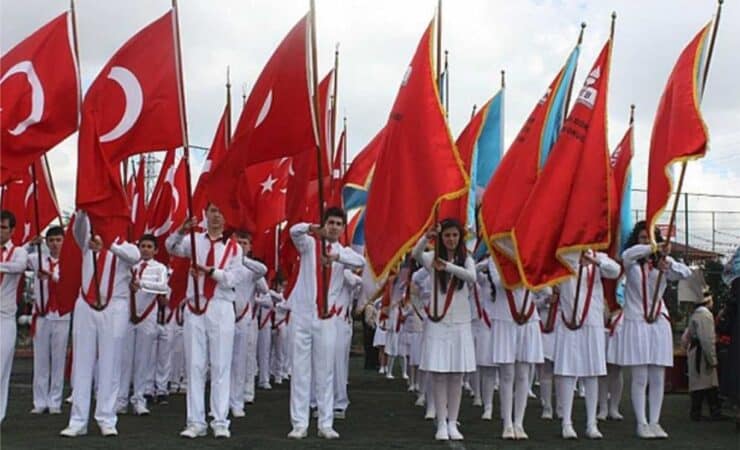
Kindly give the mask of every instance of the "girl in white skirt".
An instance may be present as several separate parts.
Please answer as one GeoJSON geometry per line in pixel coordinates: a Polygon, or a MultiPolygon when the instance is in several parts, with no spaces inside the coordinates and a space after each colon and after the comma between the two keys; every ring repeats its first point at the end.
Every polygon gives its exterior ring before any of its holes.
{"type": "MultiPolygon", "coordinates": [[[[660,245],[658,254],[653,252],[645,221],[637,222],[622,254],[622,258],[626,280],[623,328],[619,334],[616,359],[618,365],[631,367],[632,376],[631,397],[637,422],[637,435],[643,439],[667,438],[668,436],[659,423],[664,391],[665,368],[673,366],[673,343],[671,326],[667,309],[662,298],[668,280],[674,281],[691,276],[691,269],[669,257],[670,245],[660,245]],[[647,388],[649,388],[649,414],[646,418],[645,405],[647,388]],[[657,296],[654,296],[657,279],[662,271],[661,281],[657,288],[657,296]],[[653,305],[653,298],[658,299],[653,305]]],[[[662,243],[662,238],[657,227],[655,233],[657,242],[662,243]]]]}
{"type": "MultiPolygon", "coordinates": [[[[597,420],[613,420],[622,421],[623,417],[620,412],[620,406],[623,389],[623,382],[622,367],[617,364],[619,337],[622,327],[624,313],[621,304],[611,305],[607,302],[608,310],[605,311],[606,360],[607,364],[607,376],[599,378],[599,404],[597,420]]],[[[623,300],[623,284],[622,287],[617,295],[623,300]]]]}
{"type": "Polygon", "coordinates": [[[434,401],[432,378],[430,374],[421,368],[421,349],[426,335],[429,322],[427,312],[431,299],[432,279],[426,269],[422,267],[413,273],[412,278],[412,299],[413,305],[421,317],[421,333],[418,350],[418,358],[419,366],[417,375],[418,379],[419,391],[416,403],[417,406],[426,406],[425,415],[425,420],[434,420],[436,417],[436,411],[434,401]]]}
{"type": "Polygon", "coordinates": [[[409,392],[419,392],[420,388],[417,370],[420,363],[421,355],[421,347],[422,329],[423,321],[421,311],[411,302],[410,291],[408,297],[403,299],[402,310],[405,319],[401,329],[401,343],[400,354],[407,360],[408,374],[408,388],[409,392]]]}
{"type": "MultiPolygon", "coordinates": [[[[388,313],[387,307],[383,306],[383,298],[375,300],[373,305],[377,311],[376,317],[375,330],[373,341],[373,347],[378,348],[379,367],[379,374],[386,374],[386,360],[385,349],[387,329],[388,313]]],[[[387,284],[389,290],[391,284],[387,284]]],[[[385,286],[382,290],[386,290],[385,286]]]]}
{"type": "Polygon", "coordinates": [[[530,385],[530,374],[535,364],[544,363],[541,332],[539,326],[540,319],[535,305],[546,298],[546,294],[534,294],[522,288],[508,290],[503,285],[498,271],[493,261],[489,258],[488,271],[492,282],[495,287],[495,298],[491,312],[491,336],[492,364],[499,366],[501,413],[503,425],[502,439],[528,439],[523,424],[530,385]]]}
{"type": "Polygon", "coordinates": [[[462,392],[462,374],[475,371],[475,361],[474,346],[471,328],[471,315],[468,285],[474,283],[476,278],[475,266],[464,245],[464,232],[460,224],[453,219],[445,219],[436,229],[430,229],[414,248],[413,256],[432,276],[435,291],[429,313],[429,321],[422,346],[421,369],[432,373],[437,421],[436,440],[462,440],[463,436],[458,429],[457,422],[462,392]],[[436,238],[436,252],[424,252],[428,241],[436,238]]]}
{"type": "Polygon", "coordinates": [[[481,322],[481,330],[476,339],[476,362],[480,380],[481,397],[483,408],[482,420],[492,421],[493,411],[493,397],[498,374],[497,369],[493,362],[492,341],[492,323],[491,318],[495,297],[496,289],[488,271],[488,262],[485,260],[477,265],[478,275],[478,280],[474,296],[477,316],[481,322]]]}
{"type": "MultiPolygon", "coordinates": [[[[392,288],[390,298],[390,302],[387,306],[388,311],[386,324],[384,352],[386,356],[386,379],[390,380],[394,379],[393,373],[395,361],[401,356],[400,345],[400,335],[401,329],[404,319],[401,303],[405,292],[405,282],[403,274],[405,271],[395,278],[392,284],[392,288]]],[[[402,373],[407,379],[405,361],[402,359],[401,363],[402,369],[402,373]]],[[[384,303],[382,307],[387,307],[384,303]]]]}
{"type": "Polygon", "coordinates": [[[562,407],[562,438],[567,439],[578,439],[572,424],[572,410],[574,391],[578,379],[585,387],[586,409],[586,436],[591,439],[603,439],[597,425],[598,377],[606,375],[605,338],[603,330],[604,300],[602,278],[615,279],[620,275],[620,265],[603,253],[589,250],[583,252],[578,263],[578,276],[569,278],[560,284],[560,309],[559,322],[555,330],[554,367],[559,400],[562,407]]]}

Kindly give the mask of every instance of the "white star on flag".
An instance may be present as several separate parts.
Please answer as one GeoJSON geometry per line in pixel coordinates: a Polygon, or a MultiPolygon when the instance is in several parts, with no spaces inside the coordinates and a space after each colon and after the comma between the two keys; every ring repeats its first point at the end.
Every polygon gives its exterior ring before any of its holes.
{"type": "Polygon", "coordinates": [[[272,174],[270,173],[267,178],[266,180],[259,184],[263,187],[262,188],[261,194],[263,194],[269,191],[272,192],[273,188],[273,186],[277,181],[277,179],[272,177],[272,174]]]}

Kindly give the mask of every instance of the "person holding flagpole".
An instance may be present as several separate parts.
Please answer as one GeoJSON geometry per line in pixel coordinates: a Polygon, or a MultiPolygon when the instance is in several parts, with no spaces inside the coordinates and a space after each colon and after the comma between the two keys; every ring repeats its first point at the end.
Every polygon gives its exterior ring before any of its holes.
{"type": "Polygon", "coordinates": [[[637,436],[644,439],[666,439],[668,435],[659,424],[664,392],[665,368],[673,366],[673,343],[670,319],[662,297],[667,285],[666,280],[673,281],[688,278],[692,272],[685,264],[675,261],[670,255],[670,244],[664,245],[659,229],[655,228],[655,236],[658,247],[657,253],[650,244],[650,238],[646,221],[639,221],[635,226],[627,242],[622,256],[625,278],[625,299],[623,323],[617,346],[619,352],[616,363],[621,366],[630,366],[632,375],[631,398],[637,422],[637,436]],[[657,299],[654,316],[650,315],[652,299],[657,299]],[[646,417],[646,389],[648,393],[649,413],[646,417]],[[656,282],[662,272],[661,281],[656,287],[656,282]]]}
{"type": "Polygon", "coordinates": [[[457,422],[462,394],[462,382],[463,374],[476,371],[475,350],[471,326],[472,315],[469,299],[469,286],[476,281],[475,264],[465,248],[463,227],[454,219],[446,219],[432,229],[428,230],[413,249],[412,256],[430,273],[435,285],[431,288],[437,290],[436,295],[432,295],[432,302],[439,300],[443,304],[429,306],[435,313],[441,309],[437,318],[430,315],[422,347],[420,369],[431,373],[437,424],[435,440],[462,440],[463,436],[459,431],[457,422]],[[436,251],[425,251],[427,243],[432,240],[436,240],[436,251]]]}

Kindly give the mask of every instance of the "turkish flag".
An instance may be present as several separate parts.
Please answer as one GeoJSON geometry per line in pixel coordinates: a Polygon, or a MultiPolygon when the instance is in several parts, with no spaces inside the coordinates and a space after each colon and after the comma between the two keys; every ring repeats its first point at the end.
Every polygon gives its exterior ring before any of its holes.
{"type": "Polygon", "coordinates": [[[177,69],[175,61],[174,14],[170,11],[137,33],[115,53],[92,84],[85,97],[79,137],[79,148],[76,208],[86,210],[96,234],[100,234],[108,242],[124,234],[130,213],[121,184],[118,165],[125,158],[134,154],[182,146],[183,133],[181,127],[177,69]]]}
{"type": "Polygon", "coordinates": [[[482,195],[478,222],[481,236],[496,264],[504,285],[509,289],[513,289],[521,285],[521,279],[516,262],[511,232],[539,176],[556,137],[561,128],[565,111],[565,100],[571,87],[580,48],[576,47],[571,53],[568,59],[535,106],[490,179],[482,195]]]}
{"type": "Polygon", "coordinates": [[[245,202],[245,211],[249,216],[249,223],[253,224],[252,230],[257,234],[273,228],[285,219],[285,207],[288,182],[292,172],[292,162],[290,158],[283,158],[277,161],[270,161],[261,163],[248,167],[245,171],[245,186],[243,191],[246,195],[245,202]]]}
{"type": "Polygon", "coordinates": [[[60,264],[59,269],[60,273],[59,282],[57,285],[57,299],[59,314],[63,315],[70,312],[74,309],[74,305],[79,293],[82,281],[82,259],[83,249],[81,243],[86,241],[86,235],[89,235],[89,224],[85,215],[83,214],[79,216],[76,212],[70,219],[65,234],[59,258],[60,264]]]}
{"type": "Polygon", "coordinates": [[[375,276],[380,278],[385,277],[390,269],[413,245],[433,220],[433,209],[444,199],[451,199],[461,196],[467,191],[469,181],[448,128],[443,108],[440,102],[433,70],[432,54],[433,27],[431,23],[422,37],[412,61],[404,77],[385,128],[385,144],[379,154],[368,197],[365,224],[368,261],[375,276]],[[393,233],[388,227],[392,224],[393,233]]]}
{"type": "Polygon", "coordinates": [[[232,141],[232,149],[214,170],[208,187],[209,199],[218,205],[228,221],[234,221],[239,215],[240,204],[238,190],[238,184],[245,168],[252,164],[292,156],[310,149],[315,149],[318,141],[314,127],[311,100],[308,85],[307,34],[309,30],[308,14],[295,25],[275,51],[259,76],[246,102],[235,129],[232,141]]]}
{"type": "Polygon", "coordinates": [[[147,210],[146,233],[151,233],[157,238],[158,248],[156,259],[164,264],[169,263],[169,255],[164,248],[164,243],[167,237],[174,232],[185,220],[187,216],[187,192],[185,159],[175,159],[175,150],[169,150],[166,155],[147,210]]]}
{"type": "Polygon", "coordinates": [[[648,177],[646,220],[652,241],[655,242],[654,230],[673,190],[669,167],[676,162],[682,162],[703,157],[707,151],[708,131],[701,114],[699,102],[701,98],[702,69],[711,23],[703,28],[682,51],[669,78],[660,101],[654,122],[651,138],[648,177]]]}
{"type": "Polygon", "coordinates": [[[0,186],[15,178],[23,177],[23,171],[44,153],[54,147],[77,129],[78,121],[79,85],[76,60],[72,51],[69,13],[64,13],[45,25],[14,47],[0,58],[0,83],[2,90],[0,101],[0,146],[3,150],[0,165],[0,186]]]}
{"type": "MultiPolygon", "coordinates": [[[[231,139],[231,105],[228,100],[217,127],[214,138],[211,145],[195,188],[192,201],[193,209],[193,213],[205,227],[205,210],[210,198],[209,184],[213,171],[222,161],[225,157],[230,147],[231,139]]],[[[243,185],[234,183],[233,189],[240,189],[243,185]]],[[[219,196],[217,192],[215,196],[219,196]]]]}
{"type": "Polygon", "coordinates": [[[29,166],[21,179],[12,181],[2,187],[2,209],[7,209],[15,215],[17,223],[11,239],[14,244],[20,246],[29,242],[33,237],[38,236],[55,219],[60,216],[56,199],[50,188],[50,177],[42,158],[34,162],[33,166],[29,166]],[[37,201],[34,196],[33,168],[36,172],[36,188],[37,201]],[[37,226],[37,214],[38,216],[38,229],[37,226]],[[38,203],[38,211],[35,207],[38,203]]]}
{"type": "Polygon", "coordinates": [[[512,231],[522,281],[531,290],[558,283],[574,274],[579,263],[581,252],[588,249],[605,249],[609,246],[611,230],[611,173],[607,143],[606,114],[611,44],[608,40],[591,69],[548,159],[512,231]]]}
{"type": "MultiPolygon", "coordinates": [[[[318,112],[320,139],[321,172],[322,176],[328,176],[332,169],[331,165],[332,161],[331,157],[333,148],[332,144],[334,129],[334,115],[332,111],[332,100],[335,93],[333,92],[334,82],[334,70],[332,69],[322,80],[319,84],[318,89],[319,97],[318,95],[319,107],[318,112]]],[[[318,178],[317,164],[314,163],[312,168],[311,181],[318,178]]]]}

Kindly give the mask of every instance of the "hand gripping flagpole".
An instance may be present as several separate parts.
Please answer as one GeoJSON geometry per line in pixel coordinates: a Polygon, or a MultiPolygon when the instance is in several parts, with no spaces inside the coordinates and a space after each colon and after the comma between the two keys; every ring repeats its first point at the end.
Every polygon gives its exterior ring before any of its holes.
{"type": "MultiPolygon", "coordinates": [[[[180,120],[183,138],[183,157],[185,161],[187,201],[189,221],[192,221],[195,216],[193,209],[192,190],[189,151],[189,145],[186,116],[181,50],[179,30],[179,21],[177,4],[177,0],[172,0],[173,18],[173,26],[175,45],[175,54],[177,69],[178,93],[180,120]]],[[[200,298],[198,276],[195,272],[191,273],[193,281],[193,290],[195,310],[200,313],[200,298]]],[[[197,264],[197,259],[195,233],[191,222],[189,229],[189,235],[191,247],[191,256],[192,264],[197,264]]]]}
{"type": "MultiPolygon", "coordinates": [[[[712,33],[707,54],[707,58],[703,74],[701,90],[699,101],[702,99],[706,84],[720,20],[722,4],[724,0],[718,0],[717,13],[714,21],[712,33]]],[[[681,165],[681,169],[671,213],[666,240],[663,247],[669,246],[671,239],[671,231],[675,225],[677,209],[680,198],[687,165],[687,161],[683,161],[681,165]]],[[[657,277],[649,314],[645,319],[649,323],[653,323],[659,318],[656,317],[659,287],[663,276],[663,271],[660,270],[657,277]]],[[[661,255],[663,259],[668,255],[661,255]]]]}

